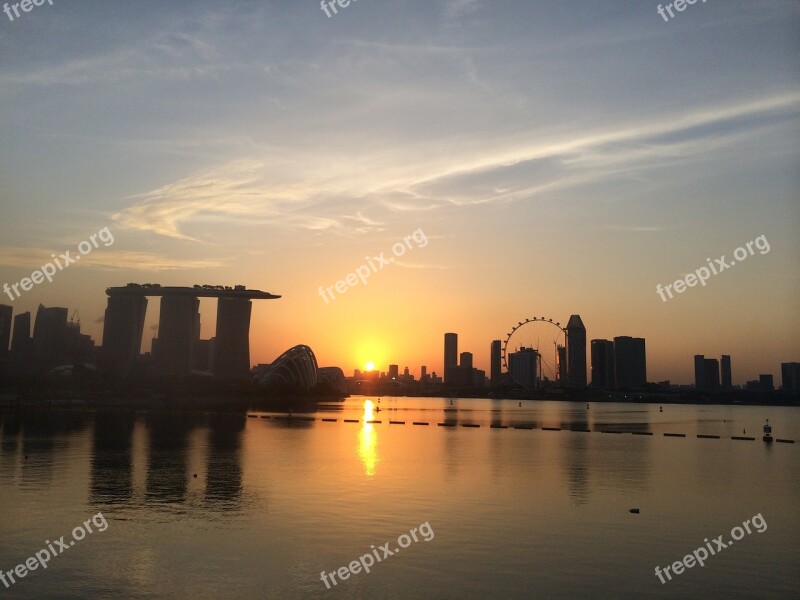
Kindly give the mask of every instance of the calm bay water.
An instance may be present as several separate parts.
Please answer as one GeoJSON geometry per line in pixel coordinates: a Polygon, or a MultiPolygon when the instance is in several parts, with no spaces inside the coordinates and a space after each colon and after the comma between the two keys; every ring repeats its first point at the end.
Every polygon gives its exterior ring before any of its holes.
{"type": "Polygon", "coordinates": [[[795,598],[800,596],[800,444],[761,443],[761,426],[768,417],[777,437],[800,440],[800,408],[734,406],[671,406],[620,404],[515,401],[356,397],[287,419],[267,412],[245,415],[117,411],[0,412],[0,570],[9,571],[60,536],[71,541],[73,529],[101,511],[109,526],[88,536],[8,588],[0,584],[0,598],[795,598]],[[731,529],[759,513],[768,526],[763,533],[754,532],[662,585],[653,569],[670,565],[718,535],[729,541],[731,529]],[[420,540],[329,589],[319,578],[388,543],[393,552],[401,535],[427,522],[434,537],[420,540]],[[720,435],[723,439],[697,439],[696,434],[720,435]],[[757,441],[730,440],[741,435],[757,437],[757,441]],[[663,433],[685,433],[687,437],[664,437],[663,433]]]}

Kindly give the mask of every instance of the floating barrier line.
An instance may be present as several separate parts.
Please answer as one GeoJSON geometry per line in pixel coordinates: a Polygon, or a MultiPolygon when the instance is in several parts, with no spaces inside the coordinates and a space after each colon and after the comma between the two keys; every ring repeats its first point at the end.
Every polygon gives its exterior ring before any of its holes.
{"type": "MultiPolygon", "coordinates": [[[[540,429],[544,431],[565,431],[587,433],[595,432],[599,433],[618,434],[629,433],[633,435],[653,436],[655,432],[647,431],[632,431],[628,432],[620,430],[577,428],[543,427],[539,428],[530,424],[513,424],[506,425],[495,423],[491,423],[488,428],[495,429],[512,429],[529,430],[540,429]]],[[[305,416],[283,415],[254,415],[248,414],[247,418],[255,418],[279,420],[291,420],[311,422],[318,420],[325,422],[339,422],[338,418],[321,418],[305,416]]],[[[746,441],[756,441],[757,437],[743,436],[732,436],[728,438],[713,434],[696,434],[697,439],[726,439],[746,441]]],[[[479,428],[483,425],[476,423],[446,422],[436,423],[441,427],[455,427],[460,426],[466,428],[479,428]]],[[[663,437],[675,437],[686,438],[688,434],[680,433],[663,432],[663,437]]],[[[794,439],[775,438],[773,441],[780,443],[791,444],[796,444],[794,439]]],[[[429,426],[431,422],[413,421],[412,426],[429,426]]],[[[406,425],[407,421],[391,420],[387,423],[394,425],[406,425]]],[[[365,420],[364,424],[383,424],[382,420],[365,420]]],[[[360,423],[360,419],[342,419],[346,423],[360,423]]],[[[206,413],[207,417],[212,413],[206,413]]]]}

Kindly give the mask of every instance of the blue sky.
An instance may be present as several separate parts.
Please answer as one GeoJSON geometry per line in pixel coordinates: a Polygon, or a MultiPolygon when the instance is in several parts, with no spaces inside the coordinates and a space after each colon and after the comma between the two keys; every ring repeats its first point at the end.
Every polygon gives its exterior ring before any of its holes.
{"type": "MultiPolygon", "coordinates": [[[[359,0],[328,19],[317,2],[86,2],[55,0],[11,21],[0,13],[0,255],[0,280],[12,282],[105,226],[112,228],[116,242],[14,302],[15,310],[33,310],[38,303],[78,307],[89,331],[100,340],[105,286],[129,282],[245,284],[285,296],[254,311],[253,361],[267,362],[291,344],[308,342],[325,362],[353,369],[358,346],[382,345],[388,361],[440,369],[442,333],[455,330],[485,368],[490,342],[523,317],[543,314],[562,320],[580,312],[592,338],[638,335],[648,338],[649,379],[691,380],[691,354],[733,354],[735,382],[778,370],[781,361],[800,360],[798,148],[800,8],[792,1],[710,1],[692,5],[666,24],[650,2],[397,1],[359,0]],[[420,226],[432,242],[327,306],[316,293],[420,226]],[[654,290],[763,234],[772,248],[666,304],[654,290]]],[[[204,310],[203,337],[213,334],[212,306],[204,310]]]]}

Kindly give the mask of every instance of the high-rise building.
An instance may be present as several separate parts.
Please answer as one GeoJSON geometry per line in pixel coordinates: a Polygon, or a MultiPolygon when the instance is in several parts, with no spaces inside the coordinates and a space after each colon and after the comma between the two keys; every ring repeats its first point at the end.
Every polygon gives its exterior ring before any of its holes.
{"type": "Polygon", "coordinates": [[[774,391],[774,383],[772,374],[759,374],[759,387],[762,392],[770,392],[774,391]]]}
{"type": "Polygon", "coordinates": [[[514,382],[528,388],[534,389],[538,388],[538,378],[539,354],[535,349],[531,348],[521,347],[517,352],[513,352],[509,356],[508,362],[509,374],[514,382]]]}
{"type": "Polygon", "coordinates": [[[718,390],[720,387],[720,374],[719,361],[716,359],[704,359],[704,362],[705,390],[718,390]]]}
{"type": "Polygon", "coordinates": [[[448,371],[450,369],[456,368],[458,365],[458,337],[456,333],[445,333],[444,338],[444,383],[451,383],[448,371]]]}
{"type": "MultiPolygon", "coordinates": [[[[247,378],[250,372],[249,335],[252,306],[251,300],[246,298],[232,298],[220,297],[218,300],[215,342],[212,371],[216,377],[235,378],[247,378]]],[[[196,314],[198,331],[199,337],[199,314],[196,314]]]]}
{"type": "Polygon", "coordinates": [[[11,336],[12,322],[13,308],[10,306],[0,304],[0,360],[7,358],[9,351],[9,347],[11,336]]]}
{"type": "Polygon", "coordinates": [[[568,385],[567,356],[566,347],[561,345],[557,345],[557,378],[561,387],[568,385]]]}
{"type": "Polygon", "coordinates": [[[15,315],[14,320],[13,336],[11,346],[12,353],[16,355],[26,354],[30,352],[32,347],[31,330],[31,315],[29,311],[15,315]]]}
{"type": "Polygon", "coordinates": [[[571,315],[566,328],[567,332],[567,359],[568,379],[570,387],[586,387],[587,380],[586,341],[586,329],[579,315],[571,315]]]}
{"type": "Polygon", "coordinates": [[[460,355],[460,366],[467,369],[471,370],[473,367],[473,354],[470,352],[462,352],[460,355]]]}
{"type": "Polygon", "coordinates": [[[626,336],[620,336],[613,339],[614,353],[615,382],[617,389],[635,389],[645,387],[647,382],[646,367],[646,358],[645,339],[626,336]]]}
{"type": "Polygon", "coordinates": [[[428,377],[427,372],[427,367],[425,366],[421,366],[421,370],[420,379],[421,382],[426,382],[428,377]]]}
{"type": "Polygon", "coordinates": [[[596,388],[605,389],[610,389],[615,387],[614,346],[613,341],[602,339],[591,340],[590,346],[591,348],[591,386],[596,388]]]}
{"type": "Polygon", "coordinates": [[[706,389],[705,363],[705,359],[704,355],[694,355],[695,386],[696,390],[701,391],[706,389]]]}
{"type": "Polygon", "coordinates": [[[398,380],[399,378],[399,366],[396,364],[390,364],[389,367],[388,375],[389,379],[398,380]]]}
{"type": "Polygon", "coordinates": [[[491,386],[497,386],[501,384],[501,363],[502,347],[501,340],[494,340],[491,342],[490,353],[490,370],[491,386]]]}
{"type": "Polygon", "coordinates": [[[721,385],[723,389],[729,390],[733,388],[732,382],[731,359],[730,355],[721,355],[721,385]]]}
{"type": "Polygon", "coordinates": [[[800,363],[794,362],[788,363],[781,363],[782,387],[783,391],[800,391],[800,363]]]}
{"type": "Polygon", "coordinates": [[[140,354],[148,299],[142,296],[109,296],[105,313],[101,355],[101,360],[104,371],[117,376],[125,376],[129,375],[140,354]]]}
{"type": "Polygon", "coordinates": [[[66,354],[67,322],[68,309],[63,307],[54,307],[48,308],[40,304],[37,310],[33,334],[33,353],[39,368],[46,369],[63,364],[68,360],[66,354]]]}
{"type": "MultiPolygon", "coordinates": [[[[188,375],[191,369],[193,352],[199,338],[198,318],[199,302],[198,297],[186,296],[162,296],[161,301],[158,338],[158,355],[154,357],[160,375],[168,377],[180,377],[188,375]]],[[[215,346],[213,352],[215,365],[221,349],[215,339],[215,346]]]]}

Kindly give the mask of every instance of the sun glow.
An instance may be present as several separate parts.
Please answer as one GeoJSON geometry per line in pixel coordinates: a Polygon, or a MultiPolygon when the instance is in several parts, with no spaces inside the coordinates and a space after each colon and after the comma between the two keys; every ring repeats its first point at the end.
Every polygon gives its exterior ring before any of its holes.
{"type": "Polygon", "coordinates": [[[374,361],[367,361],[365,367],[366,365],[366,371],[373,371],[375,367],[375,365],[374,361]]]}

